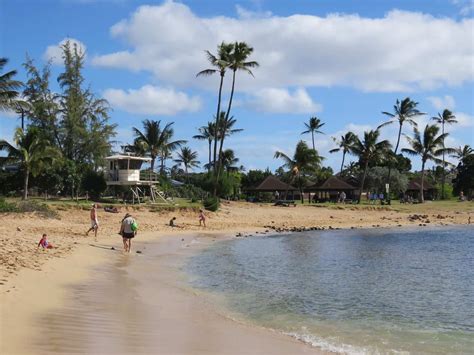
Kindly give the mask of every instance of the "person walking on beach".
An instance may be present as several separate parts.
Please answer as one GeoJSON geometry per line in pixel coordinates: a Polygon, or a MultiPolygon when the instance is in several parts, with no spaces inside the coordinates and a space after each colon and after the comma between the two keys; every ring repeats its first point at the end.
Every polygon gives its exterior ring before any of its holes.
{"type": "Polygon", "coordinates": [[[90,231],[94,231],[95,239],[97,239],[97,233],[99,226],[97,212],[97,204],[93,204],[90,213],[91,226],[90,228],[86,233],[86,235],[87,237],[90,231]]]}
{"type": "Polygon", "coordinates": [[[132,245],[131,241],[135,236],[137,233],[137,224],[134,218],[128,213],[127,213],[123,219],[121,224],[121,228],[119,234],[121,234],[123,239],[124,249],[124,251],[130,253],[131,251],[131,245],[132,245]]]}
{"type": "Polygon", "coordinates": [[[202,209],[200,209],[199,212],[199,223],[200,227],[202,224],[205,228],[206,226],[206,217],[202,209]]]}

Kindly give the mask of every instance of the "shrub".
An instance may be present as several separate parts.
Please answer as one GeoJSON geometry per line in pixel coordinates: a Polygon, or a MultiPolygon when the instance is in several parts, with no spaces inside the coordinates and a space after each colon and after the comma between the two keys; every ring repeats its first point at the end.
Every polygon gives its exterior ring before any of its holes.
{"type": "Polygon", "coordinates": [[[205,199],[203,203],[205,209],[214,212],[218,210],[220,203],[218,198],[214,197],[209,197],[205,199]]]}
{"type": "Polygon", "coordinates": [[[90,193],[93,198],[97,198],[106,190],[107,186],[104,175],[100,173],[92,171],[88,171],[84,176],[82,180],[82,188],[86,191],[90,193]]]}
{"type": "Polygon", "coordinates": [[[25,200],[27,201],[22,201],[18,203],[18,212],[35,212],[39,214],[41,216],[47,218],[58,218],[59,216],[57,212],[57,211],[51,209],[48,205],[34,201],[30,200],[25,200]]]}
{"type": "Polygon", "coordinates": [[[18,209],[17,206],[13,203],[6,202],[4,198],[0,198],[0,212],[18,212],[18,209]]]}

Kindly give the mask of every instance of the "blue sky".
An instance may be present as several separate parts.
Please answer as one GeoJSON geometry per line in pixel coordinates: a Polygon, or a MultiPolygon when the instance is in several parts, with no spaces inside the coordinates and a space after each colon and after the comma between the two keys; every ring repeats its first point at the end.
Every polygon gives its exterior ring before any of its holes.
{"type": "MultiPolygon", "coordinates": [[[[26,79],[21,66],[27,53],[41,66],[48,57],[59,63],[58,44],[67,38],[78,42],[87,52],[85,76],[97,95],[108,99],[113,109],[111,120],[119,125],[117,140],[124,144],[133,140],[131,126],[140,127],[143,119],[152,119],[175,123],[176,138],[188,140],[191,147],[199,152],[201,162],[206,162],[207,144],[190,139],[215,113],[218,78],[196,78],[195,73],[208,67],[203,50],[208,49],[213,52],[220,41],[245,41],[255,48],[253,58],[262,66],[255,70],[255,78],[242,74],[238,75],[234,114],[244,131],[228,140],[227,147],[233,148],[245,168],[277,168],[281,163],[272,157],[277,149],[291,154],[299,139],[311,140],[309,135],[303,136],[304,122],[314,115],[326,122],[323,135],[317,135],[316,144],[320,154],[326,157],[325,164],[338,170],[341,156],[327,152],[335,146],[332,137],[338,137],[350,129],[358,133],[376,126],[385,120],[380,111],[390,111],[397,98],[411,97],[427,115],[418,120],[423,127],[430,117],[447,107],[454,111],[460,123],[447,129],[452,133],[447,143],[452,146],[467,144],[474,146],[474,4],[472,0],[337,1],[331,0],[273,1],[258,0],[230,1],[193,0],[185,1],[93,0],[0,0],[0,53],[11,60],[7,69],[19,69],[19,79],[26,79]]],[[[0,113],[0,138],[10,139],[19,121],[11,114],[0,113]]],[[[383,130],[384,137],[394,141],[396,133],[394,127],[383,130]]],[[[61,65],[54,64],[54,74],[61,72],[61,65]]],[[[53,90],[58,89],[53,79],[53,90]]]]}

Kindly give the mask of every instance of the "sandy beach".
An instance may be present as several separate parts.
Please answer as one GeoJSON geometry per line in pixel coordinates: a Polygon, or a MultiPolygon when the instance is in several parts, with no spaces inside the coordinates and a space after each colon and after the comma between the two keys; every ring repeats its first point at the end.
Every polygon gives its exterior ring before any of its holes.
{"type": "Polygon", "coordinates": [[[185,210],[178,212],[151,212],[143,206],[130,211],[140,222],[140,233],[134,242],[134,253],[125,256],[121,251],[122,244],[117,232],[125,208],[118,214],[99,212],[100,231],[97,242],[92,235],[84,236],[88,227],[89,211],[80,209],[60,210],[58,219],[45,219],[33,214],[3,214],[0,230],[0,239],[4,246],[0,253],[2,267],[0,281],[1,324],[0,353],[63,353],[148,352],[152,349],[162,349],[161,353],[220,354],[264,353],[281,354],[316,352],[314,348],[277,333],[238,323],[224,316],[203,296],[186,287],[179,270],[179,261],[203,245],[225,238],[233,238],[236,234],[251,235],[296,227],[353,228],[464,224],[473,213],[470,204],[465,210],[450,213],[433,208],[421,216],[411,213],[367,206],[363,210],[349,207],[335,208],[302,206],[287,208],[245,203],[225,203],[218,213],[208,213],[207,228],[199,227],[195,211],[185,210]],[[48,250],[37,250],[36,245],[43,231],[48,231],[50,241],[58,248],[48,250]],[[158,266],[155,270],[147,270],[150,264],[145,261],[153,256],[158,266]],[[166,225],[174,215],[180,228],[172,228],[166,225]],[[123,329],[124,323],[131,324],[132,329],[123,329]]]}

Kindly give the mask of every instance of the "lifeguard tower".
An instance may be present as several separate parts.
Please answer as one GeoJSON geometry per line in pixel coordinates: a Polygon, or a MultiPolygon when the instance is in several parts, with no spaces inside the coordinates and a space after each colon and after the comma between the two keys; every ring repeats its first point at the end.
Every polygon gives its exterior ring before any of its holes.
{"type": "Polygon", "coordinates": [[[140,175],[141,167],[144,162],[150,162],[151,158],[126,155],[115,155],[104,158],[108,161],[106,171],[106,182],[108,186],[129,186],[132,194],[132,203],[140,203],[142,199],[144,201],[148,191],[149,192],[150,200],[154,203],[159,198],[168,203],[162,192],[158,191],[157,186],[160,183],[154,179],[154,174],[150,171],[148,176],[143,180],[140,175]]]}

